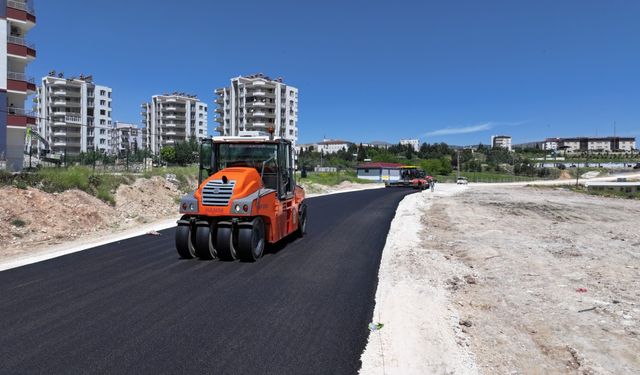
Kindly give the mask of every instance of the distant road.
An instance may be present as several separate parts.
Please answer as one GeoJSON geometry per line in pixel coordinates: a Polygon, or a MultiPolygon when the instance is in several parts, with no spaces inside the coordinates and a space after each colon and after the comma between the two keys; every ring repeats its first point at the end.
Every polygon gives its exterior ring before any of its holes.
{"type": "Polygon", "coordinates": [[[309,215],[308,236],[272,250],[256,263],[179,260],[174,249],[174,229],[162,231],[160,236],[142,236],[22,267],[0,272],[0,374],[95,374],[99,373],[194,374],[353,374],[357,372],[368,334],[367,325],[372,317],[379,262],[389,226],[399,201],[412,190],[396,189],[377,189],[308,199],[309,215]]]}
{"type": "MultiPolygon", "coordinates": [[[[576,185],[576,178],[570,179],[539,180],[532,181],[499,183],[470,183],[470,185],[477,186],[502,185],[503,186],[515,186],[538,185],[576,185]]],[[[614,181],[618,178],[636,179],[640,178],[640,173],[636,172],[625,173],[587,179],[579,178],[578,183],[582,185],[586,182],[609,181],[614,181]]]]}

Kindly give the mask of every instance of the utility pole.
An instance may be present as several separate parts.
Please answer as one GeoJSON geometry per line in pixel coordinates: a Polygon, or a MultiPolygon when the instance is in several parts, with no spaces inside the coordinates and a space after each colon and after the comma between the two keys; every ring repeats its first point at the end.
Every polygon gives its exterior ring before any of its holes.
{"type": "Polygon", "coordinates": [[[457,179],[461,178],[460,177],[460,153],[458,149],[456,153],[457,157],[457,179]]]}

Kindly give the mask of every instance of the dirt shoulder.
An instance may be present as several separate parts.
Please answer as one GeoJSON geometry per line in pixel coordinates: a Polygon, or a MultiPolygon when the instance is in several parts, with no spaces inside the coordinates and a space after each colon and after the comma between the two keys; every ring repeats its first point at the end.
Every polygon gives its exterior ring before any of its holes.
{"type": "Polygon", "coordinates": [[[436,185],[435,192],[426,191],[406,196],[399,205],[391,225],[381,261],[373,322],[385,324],[381,329],[371,333],[365,350],[361,358],[363,364],[359,374],[477,374],[474,356],[468,349],[469,344],[459,324],[460,318],[451,301],[449,293],[445,286],[451,274],[461,274],[465,271],[453,263],[444,262],[441,254],[430,246],[429,241],[423,238],[424,227],[432,205],[442,199],[447,199],[466,190],[468,187],[442,183],[436,185]]]}
{"type": "Polygon", "coordinates": [[[474,186],[449,194],[441,183],[433,196],[426,193],[409,196],[401,203],[391,228],[381,263],[374,321],[383,323],[385,327],[372,333],[363,356],[362,374],[635,374],[640,373],[640,235],[637,229],[637,220],[640,215],[640,201],[590,196],[559,189],[496,185],[474,186]]]}
{"type": "Polygon", "coordinates": [[[424,235],[431,247],[442,255],[441,261],[453,264],[463,272],[450,275],[445,285],[459,313],[470,326],[464,327],[481,374],[637,374],[640,370],[640,327],[637,322],[640,314],[640,234],[637,230],[637,219],[640,214],[640,201],[585,196],[562,189],[542,189],[518,187],[485,186],[471,189],[453,199],[442,199],[431,207],[424,235]]]}

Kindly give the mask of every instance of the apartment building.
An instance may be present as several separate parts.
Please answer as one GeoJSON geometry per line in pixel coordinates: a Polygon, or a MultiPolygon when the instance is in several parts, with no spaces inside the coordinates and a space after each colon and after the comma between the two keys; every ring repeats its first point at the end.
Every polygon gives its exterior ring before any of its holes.
{"type": "Polygon", "coordinates": [[[120,156],[129,153],[134,153],[143,148],[143,143],[142,130],[135,124],[119,122],[114,122],[113,128],[111,131],[112,135],[111,144],[112,148],[111,153],[120,156]]]}
{"type": "Polygon", "coordinates": [[[543,146],[545,150],[558,150],[563,149],[567,152],[626,152],[636,150],[636,141],[635,137],[577,137],[573,138],[549,138],[545,139],[543,146]]]}
{"type": "Polygon", "coordinates": [[[326,139],[316,144],[315,151],[322,152],[325,154],[331,154],[336,153],[339,151],[347,151],[353,143],[348,141],[340,140],[334,140],[326,139]]]}
{"type": "Polygon", "coordinates": [[[153,96],[151,102],[142,104],[143,132],[143,145],[153,153],[158,154],[163,147],[173,146],[177,143],[187,141],[193,137],[198,140],[208,137],[208,105],[198,100],[196,96],[183,93],[174,93],[153,96]]]}
{"type": "MultiPolygon", "coordinates": [[[[37,129],[41,136],[48,141],[51,154],[58,154],[75,155],[92,151],[111,153],[112,105],[112,89],[106,86],[94,84],[92,76],[84,76],[65,78],[63,73],[52,71],[48,76],[43,77],[35,99],[38,122],[37,129]]],[[[46,147],[40,143],[39,148],[46,147]]]]}
{"type": "Polygon", "coordinates": [[[215,121],[220,125],[215,129],[223,136],[255,135],[267,135],[270,128],[274,130],[274,135],[290,140],[295,147],[298,137],[298,89],[284,83],[282,78],[272,79],[262,73],[252,75],[233,78],[229,87],[215,89],[216,96],[215,103],[217,104],[215,121]]]}
{"type": "Polygon", "coordinates": [[[401,139],[399,143],[402,145],[406,145],[411,146],[417,153],[420,149],[420,144],[418,139],[401,139]]]}
{"type": "Polygon", "coordinates": [[[0,0],[0,40],[4,41],[4,47],[0,49],[0,161],[7,169],[17,171],[22,169],[24,156],[24,141],[26,128],[36,124],[36,118],[33,112],[24,108],[27,95],[34,93],[36,89],[35,80],[25,74],[26,66],[36,58],[35,46],[27,41],[26,36],[36,23],[35,13],[32,1],[0,0]]]}
{"type": "Polygon", "coordinates": [[[490,144],[492,148],[503,148],[509,150],[507,151],[512,151],[512,138],[511,136],[501,135],[495,135],[491,137],[491,139],[490,144]]]}

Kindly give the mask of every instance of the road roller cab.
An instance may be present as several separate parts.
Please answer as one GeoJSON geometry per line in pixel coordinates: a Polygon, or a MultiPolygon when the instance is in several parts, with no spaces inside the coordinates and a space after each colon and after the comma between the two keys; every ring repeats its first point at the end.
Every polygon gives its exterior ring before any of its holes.
{"type": "Polygon", "coordinates": [[[176,249],[182,258],[193,258],[234,260],[238,258],[248,261],[255,261],[261,256],[267,243],[275,243],[292,234],[303,236],[306,229],[306,210],[304,190],[295,183],[292,146],[288,140],[266,137],[216,137],[203,140],[200,147],[199,185],[193,194],[183,197],[180,203],[180,211],[183,215],[176,230],[176,249]]]}

